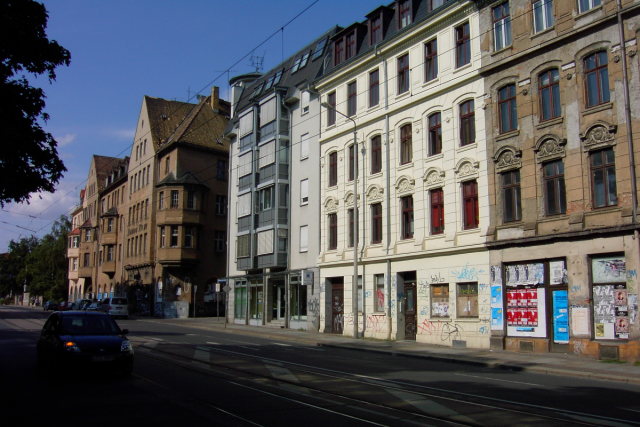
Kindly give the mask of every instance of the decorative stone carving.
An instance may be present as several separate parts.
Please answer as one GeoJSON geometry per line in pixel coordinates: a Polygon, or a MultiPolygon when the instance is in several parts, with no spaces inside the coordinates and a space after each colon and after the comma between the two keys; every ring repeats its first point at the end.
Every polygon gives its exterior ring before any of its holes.
{"type": "Polygon", "coordinates": [[[401,176],[396,182],[395,188],[396,188],[398,194],[404,194],[413,193],[415,185],[415,180],[410,178],[406,176],[401,176]]]}
{"type": "Polygon", "coordinates": [[[589,128],[585,133],[580,135],[584,150],[589,151],[615,145],[615,134],[617,130],[617,126],[608,124],[603,122],[599,122],[589,128]]]}
{"type": "Polygon", "coordinates": [[[503,146],[498,150],[494,156],[495,168],[498,173],[510,170],[519,168],[522,166],[521,151],[511,146],[503,146]]]}
{"type": "Polygon", "coordinates": [[[423,180],[426,188],[428,189],[437,187],[441,187],[444,184],[445,172],[437,168],[433,167],[427,170],[423,176],[423,180]]]}
{"type": "Polygon", "coordinates": [[[456,175],[458,179],[462,179],[474,177],[478,177],[479,162],[468,158],[464,158],[459,161],[454,170],[456,175]]]}
{"type": "Polygon", "coordinates": [[[538,142],[534,150],[536,153],[536,161],[540,163],[559,158],[564,157],[565,153],[564,145],[566,145],[567,140],[558,138],[552,135],[544,135],[538,142]]]}
{"type": "Polygon", "coordinates": [[[348,206],[353,206],[354,202],[354,196],[352,192],[350,192],[345,195],[345,205],[348,206]]]}
{"type": "Polygon", "coordinates": [[[367,201],[370,203],[374,203],[383,200],[383,196],[384,190],[381,186],[375,185],[371,185],[373,186],[370,186],[367,192],[367,201]]]}
{"type": "Polygon", "coordinates": [[[327,212],[333,212],[337,211],[339,202],[338,200],[332,197],[329,197],[324,204],[326,213],[327,212]]]}

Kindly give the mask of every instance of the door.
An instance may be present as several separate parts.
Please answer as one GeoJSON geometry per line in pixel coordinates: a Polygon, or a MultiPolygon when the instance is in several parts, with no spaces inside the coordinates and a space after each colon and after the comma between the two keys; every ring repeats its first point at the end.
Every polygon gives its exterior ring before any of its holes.
{"type": "Polygon", "coordinates": [[[562,352],[564,353],[568,351],[569,335],[568,295],[568,290],[566,289],[555,289],[551,291],[552,299],[552,338],[550,348],[551,352],[562,352]]]}
{"type": "Polygon", "coordinates": [[[405,329],[405,339],[410,340],[416,340],[417,320],[417,302],[416,285],[415,281],[404,282],[404,307],[405,329]]]}
{"type": "Polygon", "coordinates": [[[272,294],[271,298],[272,304],[272,315],[271,320],[284,320],[285,316],[285,287],[283,282],[277,281],[279,282],[273,282],[271,289],[272,294]]]}
{"type": "Polygon", "coordinates": [[[333,283],[332,286],[332,300],[331,304],[332,310],[332,333],[341,334],[343,333],[344,323],[344,288],[343,283],[333,283]]]}

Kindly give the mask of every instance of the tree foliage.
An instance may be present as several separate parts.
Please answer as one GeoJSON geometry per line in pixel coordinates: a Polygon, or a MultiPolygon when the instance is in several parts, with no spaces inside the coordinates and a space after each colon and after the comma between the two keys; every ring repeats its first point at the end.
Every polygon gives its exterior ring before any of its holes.
{"type": "Polygon", "coordinates": [[[25,268],[27,258],[29,255],[39,243],[38,238],[31,236],[16,241],[12,240],[9,244],[9,252],[0,256],[0,296],[15,295],[23,292],[23,285],[30,283],[30,277],[25,268]]]}
{"type": "Polygon", "coordinates": [[[27,74],[33,76],[46,75],[51,83],[56,77],[55,68],[61,65],[70,65],[70,53],[56,42],[48,39],[46,33],[48,15],[45,6],[32,0],[0,0],[0,134],[2,138],[0,145],[0,206],[12,201],[19,202],[28,201],[30,193],[44,191],[53,192],[63,173],[66,169],[57,152],[57,143],[51,134],[45,131],[39,123],[48,119],[48,115],[44,112],[45,102],[45,94],[41,88],[32,87],[27,78],[27,74]]]}

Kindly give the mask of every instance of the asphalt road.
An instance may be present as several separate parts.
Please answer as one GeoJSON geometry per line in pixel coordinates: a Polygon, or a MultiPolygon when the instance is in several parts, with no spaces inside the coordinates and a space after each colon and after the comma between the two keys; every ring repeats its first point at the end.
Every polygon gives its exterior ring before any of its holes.
{"type": "Polygon", "coordinates": [[[37,376],[35,370],[35,343],[47,312],[0,306],[0,419],[3,425],[85,425],[94,426],[149,425],[212,426],[253,425],[276,426],[297,425],[492,425],[640,425],[640,387],[618,383],[480,368],[473,366],[314,346],[294,340],[276,340],[217,329],[205,330],[173,325],[156,319],[118,321],[121,327],[130,329],[129,338],[134,342],[136,361],[132,378],[115,378],[97,368],[90,371],[70,371],[59,377],[37,376]]]}

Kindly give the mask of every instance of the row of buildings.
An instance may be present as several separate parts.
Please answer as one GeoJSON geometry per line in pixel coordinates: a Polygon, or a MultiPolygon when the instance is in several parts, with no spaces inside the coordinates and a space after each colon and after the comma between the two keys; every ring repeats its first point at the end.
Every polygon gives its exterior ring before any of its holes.
{"type": "MultiPolygon", "coordinates": [[[[113,215],[122,224],[122,265],[91,280],[92,292],[104,292],[105,286],[125,285],[158,303],[194,301],[191,290],[216,283],[228,291],[228,322],[454,346],[536,352],[557,351],[628,360],[640,359],[637,272],[640,262],[636,157],[640,148],[632,129],[638,128],[640,73],[637,51],[640,7],[639,0],[397,0],[372,10],[359,23],[331,28],[270,71],[232,78],[228,122],[223,131],[208,133],[221,146],[206,149],[225,156],[225,194],[219,193],[197,172],[219,170],[215,159],[189,157],[179,175],[172,145],[189,147],[176,124],[167,125],[164,134],[151,138],[144,163],[136,159],[144,130],[145,106],[123,182],[103,178],[95,165],[122,161],[96,157],[84,195],[80,232],[109,224],[108,208],[122,200],[113,215]],[[184,192],[201,187],[210,206],[193,217],[184,192]],[[90,192],[93,173],[100,197],[120,185],[131,187],[103,202],[90,192]],[[226,254],[226,272],[204,273],[199,268],[216,266],[226,254]],[[182,244],[197,233],[199,245],[193,252],[182,244]],[[172,203],[175,190],[178,210],[165,210],[166,203],[172,203]]],[[[90,245],[98,264],[109,252],[100,240],[90,245]]],[[[148,116],[147,123],[154,130],[159,119],[148,116]]],[[[80,238],[79,259],[85,253],[80,238]]]]}

